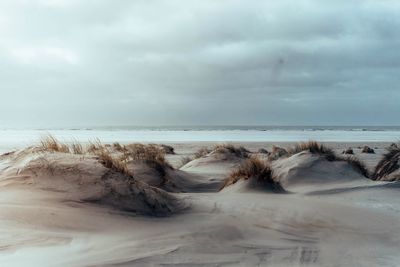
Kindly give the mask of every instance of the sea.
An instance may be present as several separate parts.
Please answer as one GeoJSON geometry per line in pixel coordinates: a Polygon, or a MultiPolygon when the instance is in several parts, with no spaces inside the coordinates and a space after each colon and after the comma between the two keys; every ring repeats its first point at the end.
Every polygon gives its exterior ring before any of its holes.
{"type": "Polygon", "coordinates": [[[70,127],[48,128],[6,128],[0,129],[0,151],[4,151],[28,146],[38,142],[43,137],[47,135],[52,135],[61,141],[67,143],[76,141],[85,143],[91,141],[99,140],[104,143],[111,143],[115,142],[126,143],[138,142],[147,143],[158,143],[163,142],[167,143],[190,142],[292,142],[313,140],[323,142],[396,142],[400,140],[400,126],[103,126],[99,127],[70,127]]]}

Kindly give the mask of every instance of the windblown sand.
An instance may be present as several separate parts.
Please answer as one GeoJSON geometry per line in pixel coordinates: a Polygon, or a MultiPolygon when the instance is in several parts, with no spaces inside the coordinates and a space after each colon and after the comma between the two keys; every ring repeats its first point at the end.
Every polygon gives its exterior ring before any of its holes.
{"type": "MultiPolygon", "coordinates": [[[[202,146],[213,147],[212,143],[172,144],[177,155],[168,155],[167,160],[177,169],[166,172],[167,182],[161,182],[153,170],[137,165],[132,166],[140,181],[128,183],[122,178],[113,176],[93,159],[57,153],[46,155],[46,170],[38,169],[32,156],[4,157],[0,158],[0,266],[11,267],[36,266],[40,267],[119,266],[400,266],[400,182],[379,182],[366,179],[343,163],[329,164],[305,153],[272,163],[287,192],[281,194],[246,189],[243,181],[219,192],[224,178],[243,160],[216,155],[191,161],[179,170],[181,159],[186,156],[191,156],[202,146]],[[56,166],[63,166],[62,171],[56,166]]],[[[347,147],[353,147],[356,156],[365,161],[370,170],[376,165],[388,144],[377,143],[369,145],[376,150],[377,154],[361,154],[362,144],[330,144],[339,153],[347,147]]],[[[256,153],[260,147],[270,150],[273,144],[263,143],[239,144],[256,153]]]]}

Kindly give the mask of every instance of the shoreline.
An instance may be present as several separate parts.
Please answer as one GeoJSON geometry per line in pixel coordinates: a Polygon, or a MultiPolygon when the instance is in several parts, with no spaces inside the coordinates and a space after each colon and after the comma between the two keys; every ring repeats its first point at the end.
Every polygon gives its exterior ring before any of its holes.
{"type": "MultiPolygon", "coordinates": [[[[260,147],[267,148],[271,149],[273,145],[280,146],[290,146],[294,145],[298,143],[310,141],[309,140],[303,141],[178,141],[180,142],[172,141],[157,141],[153,142],[147,141],[129,141],[123,142],[116,140],[108,142],[102,142],[105,144],[111,144],[117,142],[124,145],[133,143],[152,144],[150,143],[159,144],[166,144],[170,145],[175,146],[179,149],[185,149],[185,147],[194,147],[198,148],[206,146],[214,146],[218,144],[229,144],[245,146],[249,146],[249,150],[250,148],[256,149],[260,147]]],[[[366,145],[372,147],[372,148],[383,149],[389,146],[393,143],[396,143],[396,139],[392,141],[318,141],[319,143],[331,146],[336,149],[344,149],[350,147],[355,148],[362,147],[366,145]]],[[[27,142],[21,141],[18,145],[14,143],[10,144],[0,142],[0,153],[6,153],[14,150],[21,149],[28,146],[38,144],[38,139],[33,142],[27,142]],[[26,143],[30,145],[26,145],[26,143]]],[[[65,143],[69,144],[75,142],[66,140],[65,143]]],[[[89,141],[85,142],[79,142],[88,145],[89,141]]],[[[97,138],[91,138],[94,140],[97,138]]]]}

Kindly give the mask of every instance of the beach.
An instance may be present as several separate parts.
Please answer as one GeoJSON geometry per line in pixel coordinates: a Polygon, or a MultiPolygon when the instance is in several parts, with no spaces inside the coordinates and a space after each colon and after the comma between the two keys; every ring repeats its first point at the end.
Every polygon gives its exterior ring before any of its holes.
{"type": "Polygon", "coordinates": [[[68,143],[76,141],[83,143],[99,140],[105,143],[119,142],[124,144],[137,142],[144,143],[167,143],[184,144],[189,145],[199,143],[222,143],[226,142],[245,143],[292,143],[311,140],[341,144],[342,143],[361,143],[359,144],[390,143],[395,142],[399,139],[400,133],[400,127],[388,126],[350,126],[346,127],[332,126],[240,126],[193,126],[123,127],[109,127],[92,127],[84,128],[80,127],[58,128],[8,128],[0,129],[0,152],[6,152],[15,149],[23,148],[31,145],[37,143],[39,139],[50,134],[62,141],[68,143]]]}
{"type": "MultiPolygon", "coordinates": [[[[400,202],[398,196],[400,187],[397,182],[375,181],[361,175],[343,161],[326,161],[306,151],[272,161],[271,165],[285,192],[279,192],[241,179],[232,185],[224,187],[224,181],[244,160],[241,156],[212,151],[219,142],[168,142],[176,154],[166,154],[165,159],[169,166],[164,174],[168,179],[159,184],[157,173],[151,166],[133,162],[129,167],[135,180],[140,180],[130,192],[142,192],[137,197],[125,194],[125,179],[113,174],[108,178],[109,171],[102,173],[103,166],[90,156],[56,152],[37,152],[27,151],[1,156],[0,192],[0,266],[7,266],[196,266],[397,266],[400,260],[397,250],[400,244],[400,202]],[[96,178],[103,177],[114,190],[111,198],[96,178]],[[195,159],[193,155],[203,147],[209,148],[208,153],[195,159]]],[[[329,142],[324,144],[338,154],[350,147],[354,150],[354,156],[362,160],[371,173],[391,143],[373,142],[329,142]],[[364,145],[371,146],[375,153],[360,153],[364,145]]],[[[271,151],[274,146],[288,148],[294,146],[294,142],[232,142],[235,147],[243,146],[251,156],[267,160],[266,155],[259,152],[261,148],[271,151]]]]}
{"type": "Polygon", "coordinates": [[[0,267],[400,267],[400,54],[399,49],[400,1],[390,0],[346,1],[288,0],[168,1],[0,0],[0,115],[0,267]]]}

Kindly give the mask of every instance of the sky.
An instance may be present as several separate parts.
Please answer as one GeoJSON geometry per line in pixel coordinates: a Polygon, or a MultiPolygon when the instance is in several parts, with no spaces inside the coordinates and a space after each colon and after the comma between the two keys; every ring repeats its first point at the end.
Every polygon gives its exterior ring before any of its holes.
{"type": "Polygon", "coordinates": [[[152,0],[0,0],[0,126],[56,126],[77,125],[81,126],[128,125],[400,125],[400,0],[338,0],[334,1],[322,0],[240,0],[152,0]]]}

